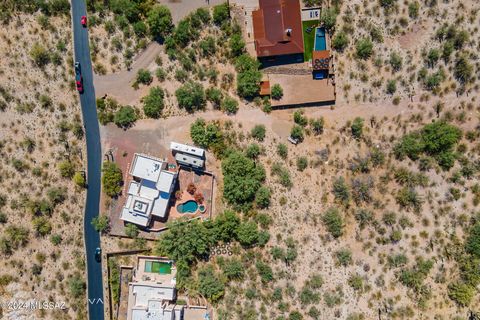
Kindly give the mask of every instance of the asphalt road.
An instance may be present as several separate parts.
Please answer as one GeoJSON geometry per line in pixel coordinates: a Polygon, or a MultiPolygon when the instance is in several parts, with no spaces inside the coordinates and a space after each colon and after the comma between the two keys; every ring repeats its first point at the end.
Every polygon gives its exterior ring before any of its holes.
{"type": "Polygon", "coordinates": [[[73,28],[75,61],[80,61],[83,79],[84,93],[80,95],[80,99],[83,117],[87,147],[87,182],[88,186],[86,200],[84,222],[84,232],[86,253],[87,271],[87,291],[89,320],[104,320],[104,312],[102,272],[101,264],[96,261],[94,255],[96,247],[100,247],[100,236],[91,225],[91,221],[99,212],[101,168],[102,155],[98,122],[96,108],[95,93],[93,83],[93,77],[89,46],[88,29],[82,27],[80,22],[81,16],[86,15],[86,5],[85,0],[71,0],[72,8],[72,18],[73,28]]]}

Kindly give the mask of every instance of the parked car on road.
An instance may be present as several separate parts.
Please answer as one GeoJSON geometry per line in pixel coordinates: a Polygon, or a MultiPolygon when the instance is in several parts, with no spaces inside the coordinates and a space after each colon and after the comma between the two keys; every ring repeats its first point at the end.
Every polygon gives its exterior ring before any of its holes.
{"type": "Polygon", "coordinates": [[[82,16],[80,21],[83,27],[86,27],[87,25],[87,18],[86,16],[82,16]]]}
{"type": "Polygon", "coordinates": [[[75,78],[76,86],[77,90],[81,93],[83,93],[84,90],[83,85],[83,78],[81,72],[81,66],[79,62],[75,62],[75,78]]]}
{"type": "Polygon", "coordinates": [[[97,247],[95,251],[95,259],[97,262],[101,262],[101,248],[97,247]]]}

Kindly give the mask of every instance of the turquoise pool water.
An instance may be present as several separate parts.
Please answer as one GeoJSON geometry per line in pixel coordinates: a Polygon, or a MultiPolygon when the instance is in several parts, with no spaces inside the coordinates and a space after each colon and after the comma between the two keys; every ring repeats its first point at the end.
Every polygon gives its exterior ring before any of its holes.
{"type": "Polygon", "coordinates": [[[177,211],[180,213],[194,213],[196,212],[198,208],[198,204],[197,202],[193,200],[190,200],[182,204],[177,205],[177,211]]]}
{"type": "Polygon", "coordinates": [[[315,42],[314,47],[315,51],[322,51],[327,49],[326,46],[325,28],[316,28],[315,35],[315,42]]]}

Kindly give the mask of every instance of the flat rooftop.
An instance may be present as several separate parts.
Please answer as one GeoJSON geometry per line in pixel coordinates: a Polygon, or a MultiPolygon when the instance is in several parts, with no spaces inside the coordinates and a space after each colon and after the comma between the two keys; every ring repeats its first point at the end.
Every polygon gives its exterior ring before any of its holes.
{"type": "Polygon", "coordinates": [[[274,108],[304,105],[317,105],[334,104],[336,98],[335,93],[335,87],[333,84],[331,79],[314,80],[312,74],[304,75],[280,74],[269,74],[269,77],[271,85],[278,84],[283,88],[283,97],[279,100],[271,99],[272,107],[274,108]]]}
{"type": "Polygon", "coordinates": [[[157,182],[160,176],[161,171],[165,163],[159,159],[152,157],[144,155],[139,154],[135,154],[132,165],[130,174],[136,177],[152,181],[157,182]]]}

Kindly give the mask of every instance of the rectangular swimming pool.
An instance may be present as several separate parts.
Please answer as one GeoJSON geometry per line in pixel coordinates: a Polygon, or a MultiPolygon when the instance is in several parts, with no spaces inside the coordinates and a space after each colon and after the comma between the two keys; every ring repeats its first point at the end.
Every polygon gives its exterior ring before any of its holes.
{"type": "Polygon", "coordinates": [[[171,270],[172,266],[170,262],[152,261],[146,261],[145,264],[145,272],[153,273],[166,274],[171,274],[171,270]]]}
{"type": "Polygon", "coordinates": [[[320,51],[327,50],[326,39],[325,33],[325,29],[323,28],[316,28],[315,33],[315,42],[314,47],[315,51],[320,51]]]}

